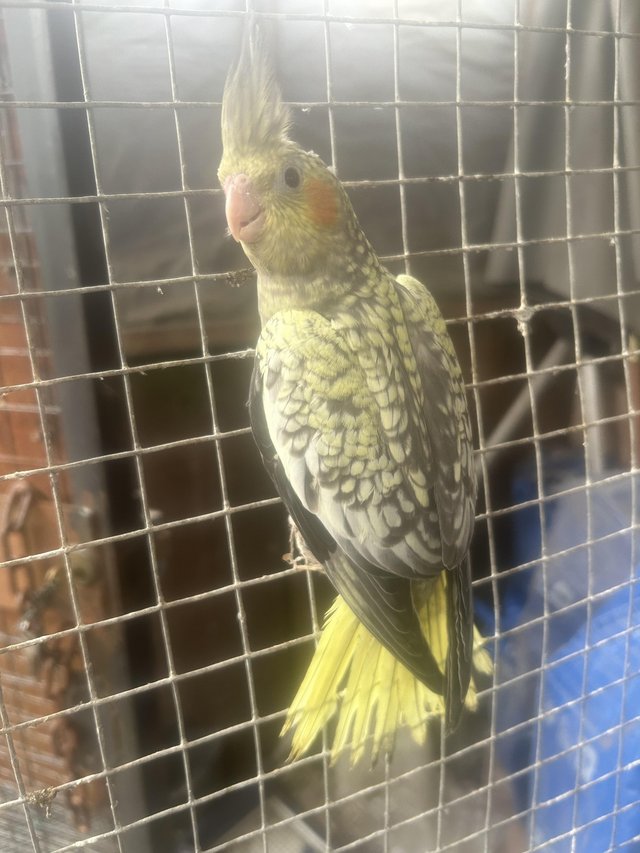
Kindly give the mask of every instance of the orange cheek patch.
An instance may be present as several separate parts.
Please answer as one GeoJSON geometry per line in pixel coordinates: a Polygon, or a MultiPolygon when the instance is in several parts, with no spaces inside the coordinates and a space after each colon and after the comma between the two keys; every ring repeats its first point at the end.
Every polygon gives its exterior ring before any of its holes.
{"type": "Polygon", "coordinates": [[[339,201],[337,193],[334,187],[330,184],[320,179],[316,178],[308,181],[305,190],[305,194],[311,219],[317,225],[323,227],[330,227],[334,225],[338,217],[339,209],[339,201]]]}

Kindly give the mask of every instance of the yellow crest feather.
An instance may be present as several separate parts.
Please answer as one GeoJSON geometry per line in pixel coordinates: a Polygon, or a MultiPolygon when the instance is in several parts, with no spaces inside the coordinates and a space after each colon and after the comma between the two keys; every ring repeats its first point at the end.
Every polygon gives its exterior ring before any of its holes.
{"type": "Polygon", "coordinates": [[[239,59],[228,75],[223,95],[221,124],[224,152],[245,153],[263,149],[285,141],[290,123],[290,112],[282,100],[280,91],[261,30],[253,19],[249,19],[245,28],[239,59]]]}

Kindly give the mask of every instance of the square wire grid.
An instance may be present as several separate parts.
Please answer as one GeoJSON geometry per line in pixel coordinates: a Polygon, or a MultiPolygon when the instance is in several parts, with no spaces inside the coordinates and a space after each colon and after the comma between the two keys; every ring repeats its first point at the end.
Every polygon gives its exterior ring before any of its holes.
{"type": "MultiPolygon", "coordinates": [[[[218,102],[180,100],[174,46],[174,22],[188,16],[219,19],[242,16],[246,9],[191,9],[187,3],[143,5],[0,0],[0,7],[57,10],[73,16],[82,85],[82,102],[4,103],[1,108],[79,110],[86,115],[96,194],[88,198],[16,198],[9,184],[6,148],[0,154],[0,184],[8,239],[34,380],[6,387],[3,392],[34,389],[46,451],[46,464],[37,473],[48,473],[61,546],[47,554],[63,560],[76,625],[45,639],[70,634],[77,636],[85,666],[89,711],[93,715],[101,767],[84,778],[105,779],[112,828],[54,849],[62,851],[110,841],[114,849],[125,851],[127,832],[178,812],[188,813],[190,830],[189,849],[202,851],[198,812],[221,793],[196,796],[180,691],[185,676],[176,666],[168,619],[170,605],[163,590],[156,535],[190,522],[219,519],[225,526],[232,580],[226,587],[202,593],[201,598],[226,592],[232,594],[238,616],[242,655],[198,670],[213,671],[235,662],[244,667],[251,717],[242,727],[252,731],[256,776],[234,784],[238,788],[257,786],[259,827],[208,849],[227,849],[256,842],[266,852],[270,832],[296,824],[299,817],[324,817],[324,850],[391,849],[393,830],[430,816],[435,820],[434,849],[492,850],[492,831],[526,818],[529,810],[514,812],[496,823],[493,807],[498,788],[496,743],[499,738],[494,699],[499,700],[497,687],[483,690],[482,700],[491,704],[489,732],[483,739],[446,756],[442,740],[441,755],[429,764],[438,774],[438,804],[399,823],[392,816],[393,791],[398,782],[411,782],[424,767],[397,773],[387,759],[382,779],[341,797],[332,779],[327,749],[294,765],[323,776],[324,804],[301,814],[275,815],[267,799],[266,784],[290,772],[288,767],[267,769],[264,759],[253,663],[266,651],[251,648],[244,597],[251,583],[240,576],[232,516],[272,504],[275,498],[235,506],[230,498],[225,463],[225,442],[247,429],[221,430],[212,368],[230,358],[251,357],[251,350],[212,355],[200,286],[228,280],[228,272],[200,273],[190,201],[201,192],[189,188],[181,109],[219,106],[218,102]],[[68,540],[64,521],[62,477],[81,463],[58,461],[45,414],[49,390],[72,379],[121,376],[132,447],[110,457],[134,459],[143,521],[141,528],[89,542],[98,547],[144,536],[151,565],[155,602],[146,608],[101,621],[106,626],[151,613],[158,617],[170,699],[178,730],[178,743],[152,755],[178,755],[185,781],[186,801],[122,824],[99,710],[114,698],[101,696],[96,685],[73,582],[72,554],[79,548],[68,540]],[[40,378],[28,305],[44,299],[25,286],[24,264],[17,233],[24,208],[57,202],[79,205],[98,201],[101,233],[107,264],[107,279],[103,284],[76,288],[72,292],[108,292],[116,326],[119,365],[109,371],[81,372],[62,378],[40,378]],[[203,364],[210,421],[206,438],[213,437],[223,507],[195,517],[155,524],[145,476],[144,455],[157,450],[140,441],[131,376],[152,368],[203,364]],[[164,102],[126,101],[108,104],[92,97],[85,38],[86,15],[101,13],[123,21],[133,12],[163,22],[171,97],[164,102]],[[167,110],[173,118],[180,172],[180,190],[138,193],[104,191],[95,116],[108,105],[143,111],[152,108],[167,110]],[[153,199],[173,197],[183,201],[189,255],[187,276],[140,281],[120,281],[112,259],[109,203],[138,197],[153,199]],[[188,359],[162,359],[141,366],[129,364],[117,293],[135,288],[183,286],[192,282],[199,337],[199,355],[188,359]],[[483,827],[452,841],[446,838],[447,809],[465,804],[470,797],[446,798],[446,769],[468,754],[470,762],[478,745],[487,748],[487,781],[473,793],[486,794],[483,827]],[[338,847],[332,837],[331,810],[364,796],[383,798],[382,826],[338,847]]],[[[566,251],[569,297],[552,308],[569,310],[575,348],[569,368],[620,361],[623,368],[627,412],[616,419],[629,422],[632,473],[638,467],[634,453],[637,426],[630,366],[630,336],[626,308],[629,291],[622,292],[623,239],[640,232],[621,223],[621,180],[631,167],[620,164],[620,50],[622,41],[640,36],[622,31],[623,0],[615,2],[613,30],[580,30],[573,26],[571,2],[563,26],[523,24],[519,0],[515,0],[513,21],[489,23],[466,16],[462,0],[450,4],[454,14],[444,20],[406,13],[398,0],[378,14],[343,13],[327,0],[312,11],[275,11],[259,6],[257,11],[278,21],[314,21],[323,29],[327,100],[299,103],[299,107],[327,106],[331,159],[338,169],[335,110],[367,106],[358,101],[339,101],[333,96],[332,37],[335,25],[389,27],[393,36],[393,98],[373,105],[394,110],[398,177],[390,182],[399,189],[402,251],[385,259],[411,271],[422,256],[453,255],[460,257],[466,311],[452,322],[466,325],[471,365],[470,393],[475,404],[484,507],[478,518],[486,524],[491,575],[476,586],[491,585],[495,602],[499,597],[497,570],[499,562],[494,521],[512,508],[494,506],[487,455],[496,450],[488,435],[480,392],[502,380],[482,380],[475,327],[484,317],[474,309],[472,258],[476,252],[498,249],[516,253],[520,303],[495,312],[494,318],[514,318],[522,335],[526,373],[507,376],[527,383],[533,431],[531,438],[500,442],[502,449],[530,443],[534,451],[538,494],[529,504],[539,512],[542,565],[553,555],[546,540],[549,496],[544,493],[542,443],[548,437],[541,425],[537,391],[539,379],[559,372],[557,366],[537,367],[531,339],[531,319],[540,307],[528,302],[526,251],[532,244],[559,243],[566,251]],[[572,46],[577,35],[613,40],[615,57],[614,84],[610,97],[593,105],[613,105],[611,130],[613,159],[610,167],[579,170],[582,174],[603,173],[612,178],[614,229],[587,236],[611,241],[615,254],[616,292],[608,297],[582,297],[575,270],[576,248],[586,235],[576,232],[571,182],[577,170],[572,167],[572,46]],[[453,248],[410,251],[407,190],[435,179],[406,177],[401,111],[405,107],[449,107],[455,112],[456,170],[437,179],[457,189],[460,218],[460,245],[453,248]],[[534,104],[521,98],[520,57],[522,38],[531,33],[563,38],[566,58],[564,97],[555,103],[563,111],[565,147],[563,168],[531,174],[520,167],[522,109],[534,104]],[[402,101],[400,86],[401,29],[448,29],[455,37],[455,97],[449,101],[402,101]],[[514,87],[511,101],[465,100],[461,60],[464,35],[491,28],[513,34],[514,87]],[[507,105],[513,116],[513,168],[500,173],[467,174],[463,127],[465,110],[507,105]],[[514,181],[515,240],[498,244],[473,242],[469,236],[468,195],[471,184],[502,179],[514,181]],[[565,183],[565,234],[531,239],[524,234],[523,182],[534,177],[554,177],[565,183]],[[620,336],[618,352],[597,359],[582,352],[580,306],[606,301],[617,305],[620,336]]],[[[0,714],[18,794],[3,804],[0,811],[21,807],[32,849],[45,850],[13,743],[20,727],[11,724],[0,693],[0,714]]],[[[588,445],[588,428],[605,421],[590,417],[581,371],[577,369],[580,415],[577,426],[559,432],[577,432],[588,445]]],[[[535,723],[534,802],[539,770],[548,759],[542,754],[542,724],[546,714],[541,690],[535,723]]],[[[587,492],[587,559],[595,542],[589,494],[595,480],[587,453],[585,485],[575,490],[587,492]]],[[[579,830],[590,824],[578,821],[576,795],[571,832],[553,838],[575,850],[579,830]]],[[[588,673],[584,666],[578,741],[582,745],[588,673]]],[[[541,626],[544,665],[549,653],[547,594],[541,626]]],[[[617,767],[614,817],[638,805],[621,805],[620,771],[617,767]]],[[[4,653],[36,648],[42,639],[14,642],[4,653]]],[[[314,633],[319,630],[312,581],[307,584],[314,633]]],[[[624,724],[621,720],[611,731],[621,756],[624,724]]],[[[517,627],[503,633],[497,608],[495,640],[519,633],[517,627]]],[[[5,483],[36,473],[26,468],[1,477],[5,483]]],[[[150,758],[141,756],[116,769],[136,770],[150,758]]],[[[530,821],[527,849],[542,849],[530,821]]],[[[590,631],[593,603],[598,600],[589,588],[586,632],[590,631]]],[[[121,691],[118,701],[149,689],[153,684],[121,691]]],[[[632,631],[631,605],[625,635],[625,665],[632,631]]],[[[220,205],[220,190],[211,186],[204,194],[220,205]]],[[[636,528],[637,510],[633,488],[631,533],[636,528]]],[[[166,443],[167,447],[199,442],[202,437],[166,443]]],[[[351,189],[385,182],[350,181],[351,189]]],[[[59,298],[68,292],[61,288],[46,298],[59,298]]],[[[3,571],[25,559],[6,560],[3,571]]],[[[531,567],[525,563],[512,569],[512,575],[531,567]]],[[[271,577],[286,577],[293,570],[281,570],[271,577]]],[[[633,543],[631,569],[638,562],[633,543]]],[[[197,740],[213,739],[221,733],[213,732],[197,740]]]]}

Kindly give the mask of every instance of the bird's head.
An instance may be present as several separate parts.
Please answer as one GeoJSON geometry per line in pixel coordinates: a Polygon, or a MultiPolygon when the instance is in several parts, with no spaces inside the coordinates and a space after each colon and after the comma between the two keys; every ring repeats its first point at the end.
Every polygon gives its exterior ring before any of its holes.
{"type": "Polygon", "coordinates": [[[227,77],[222,106],[222,128],[223,156],[217,173],[226,196],[226,216],[231,236],[241,243],[246,254],[259,272],[278,275],[309,274],[327,256],[336,237],[347,230],[353,215],[348,198],[339,182],[317,155],[307,152],[288,138],[289,112],[282,100],[259,30],[254,25],[246,32],[239,60],[227,77]]]}

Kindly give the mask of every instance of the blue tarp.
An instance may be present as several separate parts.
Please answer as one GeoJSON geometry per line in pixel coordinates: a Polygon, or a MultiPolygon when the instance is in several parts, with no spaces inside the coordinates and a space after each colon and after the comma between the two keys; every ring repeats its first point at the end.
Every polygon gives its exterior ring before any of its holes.
{"type": "MultiPolygon", "coordinates": [[[[546,560],[540,559],[541,525],[537,507],[514,512],[513,566],[537,561],[525,571],[512,573],[501,585],[500,619],[501,636],[496,653],[498,753],[505,770],[512,775],[518,808],[525,814],[534,844],[554,853],[573,849],[588,853],[617,849],[640,849],[640,811],[635,804],[640,798],[640,578],[640,532],[633,528],[633,491],[635,487],[635,524],[640,510],[640,477],[612,471],[605,479],[586,487],[584,477],[569,458],[546,459],[544,518],[546,560]]],[[[534,476],[524,475],[515,482],[514,493],[521,501],[534,496],[534,476]]]]}

